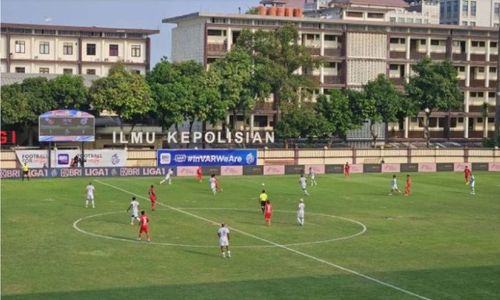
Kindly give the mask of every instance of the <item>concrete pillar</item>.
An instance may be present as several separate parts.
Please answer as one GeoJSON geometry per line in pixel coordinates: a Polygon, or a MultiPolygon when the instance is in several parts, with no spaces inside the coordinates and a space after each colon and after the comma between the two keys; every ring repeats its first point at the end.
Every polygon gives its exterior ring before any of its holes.
{"type": "Polygon", "coordinates": [[[410,58],[410,52],[411,46],[410,48],[411,40],[410,36],[407,36],[406,41],[406,60],[409,60],[410,58]]]}
{"type": "Polygon", "coordinates": [[[227,51],[229,52],[231,50],[232,46],[232,32],[231,28],[227,28],[227,37],[226,35],[227,41],[227,51]]]}
{"type": "Polygon", "coordinates": [[[410,123],[409,121],[409,117],[405,117],[404,124],[404,138],[407,139],[408,139],[409,135],[409,127],[410,123]]]}
{"type": "Polygon", "coordinates": [[[250,117],[250,134],[253,135],[254,131],[254,114],[251,114],[250,117]]]}
{"type": "Polygon", "coordinates": [[[466,43],[466,60],[469,61],[470,61],[471,47],[472,49],[471,44],[471,39],[469,38],[467,38],[466,43]]]}
{"type": "Polygon", "coordinates": [[[469,122],[468,115],[467,117],[469,110],[469,93],[467,90],[464,95],[464,112],[466,113],[464,117],[464,138],[469,138],[468,126],[469,122]]]}

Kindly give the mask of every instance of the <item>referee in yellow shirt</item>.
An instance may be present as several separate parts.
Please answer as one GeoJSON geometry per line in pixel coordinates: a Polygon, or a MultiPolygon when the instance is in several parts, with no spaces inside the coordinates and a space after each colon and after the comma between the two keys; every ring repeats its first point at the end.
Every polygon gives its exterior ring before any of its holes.
{"type": "Polygon", "coordinates": [[[262,191],[259,196],[259,199],[261,207],[262,213],[264,213],[265,209],[266,201],[268,200],[268,196],[265,191],[266,190],[262,190],[262,191]]]}
{"type": "Polygon", "coordinates": [[[29,167],[26,162],[25,162],[22,167],[22,181],[24,181],[24,179],[26,176],[29,182],[29,167]]]}

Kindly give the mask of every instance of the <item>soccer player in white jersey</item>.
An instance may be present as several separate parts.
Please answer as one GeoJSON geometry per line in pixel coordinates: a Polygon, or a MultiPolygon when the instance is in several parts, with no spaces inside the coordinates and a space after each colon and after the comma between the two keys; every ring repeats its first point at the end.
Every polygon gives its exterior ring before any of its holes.
{"type": "Polygon", "coordinates": [[[219,243],[221,251],[222,257],[225,258],[227,252],[227,257],[230,258],[231,254],[229,248],[229,239],[230,233],[229,228],[226,227],[224,223],[222,223],[219,229],[217,234],[219,238],[219,243]]]}
{"type": "Polygon", "coordinates": [[[309,177],[311,182],[310,183],[311,187],[313,186],[317,186],[316,175],[313,169],[312,168],[311,166],[309,169],[309,177]]]}
{"type": "Polygon", "coordinates": [[[91,201],[92,208],[95,208],[94,198],[94,194],[95,188],[92,184],[93,183],[89,183],[86,187],[86,202],[85,207],[88,208],[89,201],[90,203],[91,201]]]}
{"type": "Polygon", "coordinates": [[[401,192],[398,188],[397,182],[396,175],[393,175],[391,182],[391,193],[390,191],[389,195],[393,195],[394,192],[399,192],[397,193],[401,194],[401,192]]]}
{"type": "Polygon", "coordinates": [[[469,180],[470,192],[471,190],[470,194],[472,195],[475,195],[475,179],[474,175],[471,175],[469,180]]]}
{"type": "Polygon", "coordinates": [[[299,225],[303,226],[304,224],[305,207],[304,200],[302,199],[300,199],[297,209],[297,220],[299,224],[299,225]]]}
{"type": "Polygon", "coordinates": [[[302,189],[304,193],[304,194],[309,196],[309,194],[307,190],[307,181],[305,175],[302,173],[299,179],[299,182],[302,189]]]}
{"type": "Polygon", "coordinates": [[[131,209],[132,210],[131,219],[131,225],[134,225],[134,221],[137,220],[139,220],[139,202],[137,201],[135,196],[131,198],[133,199],[132,200],[127,210],[128,213],[131,209]]]}
{"type": "Polygon", "coordinates": [[[215,174],[212,174],[210,180],[210,187],[214,195],[216,194],[217,190],[217,177],[216,179],[215,174]]]}
{"type": "Polygon", "coordinates": [[[168,181],[168,182],[171,186],[172,182],[172,179],[174,172],[172,168],[169,168],[165,177],[160,183],[160,184],[164,184],[163,183],[168,181]]]}

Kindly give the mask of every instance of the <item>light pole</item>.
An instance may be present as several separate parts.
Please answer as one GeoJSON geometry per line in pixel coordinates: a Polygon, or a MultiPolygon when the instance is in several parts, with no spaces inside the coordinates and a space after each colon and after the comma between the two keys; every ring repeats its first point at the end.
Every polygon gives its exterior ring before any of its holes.
{"type": "Polygon", "coordinates": [[[430,137],[429,126],[430,109],[427,106],[424,110],[425,114],[424,125],[424,137],[426,141],[426,147],[429,148],[430,137]]]}

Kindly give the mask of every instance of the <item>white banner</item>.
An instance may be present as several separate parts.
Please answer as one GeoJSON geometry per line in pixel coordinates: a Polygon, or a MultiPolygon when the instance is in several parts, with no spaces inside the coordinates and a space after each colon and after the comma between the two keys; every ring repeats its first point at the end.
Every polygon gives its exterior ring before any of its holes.
{"type": "MultiPolygon", "coordinates": [[[[127,151],[122,149],[113,150],[111,149],[106,149],[102,150],[84,150],[85,162],[85,167],[125,167],[128,158],[127,151]]],[[[48,150],[16,150],[17,159],[22,163],[27,162],[30,168],[39,168],[48,167],[48,150]]],[[[55,168],[63,168],[70,167],[75,156],[81,156],[81,150],[53,150],[51,153],[51,166],[55,168]]]]}

